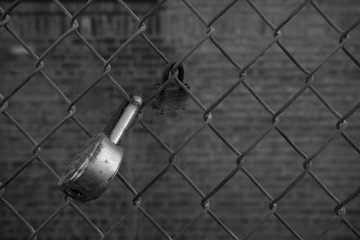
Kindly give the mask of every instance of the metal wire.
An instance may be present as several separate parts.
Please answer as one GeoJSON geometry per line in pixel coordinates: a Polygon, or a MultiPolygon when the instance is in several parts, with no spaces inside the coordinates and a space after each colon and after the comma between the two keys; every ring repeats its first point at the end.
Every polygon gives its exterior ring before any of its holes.
{"type": "MultiPolygon", "coordinates": [[[[360,233],[346,217],[346,206],[360,194],[360,187],[346,198],[341,200],[331,192],[321,179],[312,170],[312,163],[323,150],[335,139],[341,137],[345,139],[353,149],[360,153],[360,147],[346,134],[347,121],[360,107],[360,102],[351,107],[344,115],[339,114],[325,99],[317,90],[313,84],[316,80],[314,74],[318,71],[338,52],[343,51],[360,69],[360,62],[346,46],[349,40],[351,32],[360,25],[360,18],[346,29],[341,29],[325,12],[315,0],[306,0],[301,3],[277,25],[273,24],[252,0],[244,0],[273,33],[273,38],[246,63],[243,67],[235,60],[216,39],[214,24],[226,14],[238,1],[233,0],[208,22],[189,0],[180,0],[201,22],[204,26],[204,32],[195,44],[182,56],[177,60],[173,70],[183,63],[198,49],[206,42],[210,41],[239,72],[239,77],[220,97],[207,107],[179,79],[175,80],[186,92],[203,113],[203,124],[187,136],[185,140],[175,150],[168,146],[143,120],[139,120],[139,124],[168,152],[168,164],[140,190],[136,190],[119,172],[117,176],[133,196],[133,207],[106,232],[102,232],[82,210],[78,207],[76,203],[69,199],[57,209],[36,229],[26,220],[4,196],[5,188],[23,171],[34,161],[40,161],[56,179],[60,179],[56,172],[42,156],[41,146],[68,121],[72,121],[86,134],[91,137],[90,131],[76,118],[76,104],[82,99],[100,82],[107,78],[112,84],[125,98],[130,99],[129,95],[111,74],[111,63],[117,58],[121,58],[120,52],[137,38],[141,36],[165,63],[170,63],[169,59],[146,35],[146,21],[165,4],[167,0],[160,1],[143,16],[139,18],[127,3],[121,0],[113,1],[125,9],[128,13],[138,24],[137,29],[108,59],[104,58],[78,30],[80,25],[77,20],[96,0],[89,0],[78,9],[75,13],[71,14],[59,0],[52,0],[70,20],[70,25],[66,31],[39,56],[33,50],[9,25],[12,11],[24,1],[16,0],[6,9],[0,8],[0,25],[13,39],[26,49],[35,62],[35,68],[29,75],[8,94],[4,96],[0,94],[0,113],[13,124],[32,145],[33,149],[29,158],[4,181],[0,185],[0,200],[25,226],[29,231],[28,239],[36,239],[46,225],[58,217],[61,212],[70,207],[91,227],[99,239],[106,239],[128,218],[137,212],[141,213],[165,239],[178,239],[207,214],[231,239],[240,239],[217,215],[210,206],[211,199],[237,174],[243,173],[265,197],[269,202],[269,210],[264,213],[262,218],[254,225],[242,239],[250,239],[268,218],[274,215],[283,226],[297,239],[304,239],[277,210],[281,205],[281,201],[307,174],[323,190],[334,203],[334,219],[315,239],[324,238],[325,234],[342,223],[360,240],[360,233]],[[147,212],[142,203],[142,197],[162,178],[167,174],[170,169],[174,169],[201,199],[198,214],[179,231],[172,236],[147,212]],[[236,89],[243,85],[248,91],[268,113],[270,125],[263,133],[242,152],[235,147],[221,132],[212,121],[213,117],[211,112],[221,103],[236,89]],[[39,76],[50,85],[68,106],[67,113],[38,143],[7,110],[11,107],[11,100],[18,91],[31,81],[35,76],[39,76]],[[248,154],[273,131],[277,131],[303,160],[303,171],[280,193],[276,196],[272,196],[266,189],[243,164],[248,154]],[[70,35],[75,36],[83,43],[103,66],[102,73],[97,76],[87,88],[71,102],[67,97],[48,75],[44,71],[47,56],[70,35]],[[233,169],[209,193],[204,193],[186,173],[179,167],[177,156],[185,148],[207,127],[233,152],[235,161],[233,169]],[[277,46],[304,75],[304,85],[286,102],[276,112],[267,104],[246,81],[247,75],[246,71],[270,49],[277,46]],[[282,30],[305,6],[313,7],[319,14],[339,35],[339,43],[316,65],[311,69],[306,69],[287,49],[285,45],[281,42],[282,30]],[[281,115],[288,108],[303,94],[305,90],[310,90],[335,118],[334,131],[323,144],[309,156],[298,147],[280,126],[281,115]]],[[[166,81],[157,91],[144,101],[144,108],[167,85],[166,81]]]]}

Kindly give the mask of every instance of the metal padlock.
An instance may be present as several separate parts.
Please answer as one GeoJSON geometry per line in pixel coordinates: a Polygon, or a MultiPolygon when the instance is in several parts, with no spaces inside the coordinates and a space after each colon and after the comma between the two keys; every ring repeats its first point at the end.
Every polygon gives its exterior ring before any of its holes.
{"type": "MultiPolygon", "coordinates": [[[[154,84],[154,88],[157,89],[168,80],[171,81],[165,87],[159,94],[155,96],[152,102],[152,108],[162,114],[175,111],[179,109],[185,109],[188,103],[188,94],[174,79],[175,76],[171,73],[171,71],[176,63],[170,63],[164,70],[162,78],[162,82],[154,84]]],[[[184,82],[184,66],[180,65],[177,70],[179,71],[177,76],[180,81],[184,83],[184,85],[190,90],[190,85],[184,82]]]]}
{"type": "Polygon", "coordinates": [[[82,202],[86,202],[97,198],[105,191],[116,174],[121,164],[124,151],[123,148],[117,145],[127,131],[133,124],[142,103],[142,96],[136,95],[132,97],[131,102],[125,101],[121,104],[105,128],[103,132],[98,134],[90,139],[83,148],[74,158],[70,164],[66,173],[64,173],[58,183],[58,189],[62,191],[67,195],[74,199],[82,202]]]}

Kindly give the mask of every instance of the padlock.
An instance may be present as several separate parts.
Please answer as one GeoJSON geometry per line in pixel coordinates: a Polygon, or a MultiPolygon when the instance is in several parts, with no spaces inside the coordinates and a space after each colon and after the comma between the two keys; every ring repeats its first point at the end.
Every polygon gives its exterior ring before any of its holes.
{"type": "Polygon", "coordinates": [[[90,139],[83,148],[74,158],[70,164],[67,171],[63,174],[58,183],[58,189],[62,191],[67,195],[74,199],[82,202],[86,202],[98,198],[107,188],[119,169],[121,164],[124,152],[123,148],[117,145],[121,140],[124,135],[133,125],[142,103],[142,97],[139,95],[134,95],[131,101],[124,101],[119,107],[103,131],[90,139]]]}
{"type": "MultiPolygon", "coordinates": [[[[176,63],[168,64],[163,73],[161,82],[154,85],[154,88],[157,89],[168,80],[169,82],[165,87],[159,94],[155,96],[152,102],[152,108],[157,111],[161,114],[172,112],[181,109],[185,109],[188,103],[188,94],[185,89],[184,89],[174,80],[175,76],[171,72],[173,68],[176,63]]],[[[190,90],[190,85],[184,82],[184,68],[181,64],[177,69],[178,74],[177,75],[178,79],[190,90]]]]}

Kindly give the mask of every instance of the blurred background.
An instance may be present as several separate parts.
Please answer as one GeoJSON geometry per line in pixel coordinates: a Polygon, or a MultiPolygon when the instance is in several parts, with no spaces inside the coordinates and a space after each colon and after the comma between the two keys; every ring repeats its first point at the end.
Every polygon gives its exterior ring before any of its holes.
{"type": "MultiPolygon", "coordinates": [[[[37,74],[9,99],[6,111],[0,117],[0,181],[4,182],[31,157],[34,146],[9,119],[10,114],[36,142],[40,142],[52,128],[68,115],[68,105],[54,85],[71,101],[85,91],[103,72],[103,64],[74,33],[64,39],[44,60],[44,72],[51,78],[51,82],[37,74]]],[[[39,160],[35,160],[6,186],[1,199],[5,199],[36,229],[53,213],[64,204],[64,194],[56,189],[58,179],[39,160]]],[[[202,211],[201,198],[177,171],[171,168],[142,198],[141,205],[170,236],[174,236],[202,211]]],[[[243,152],[271,126],[271,116],[243,85],[239,85],[227,98],[212,111],[214,127],[239,151],[243,152]]],[[[170,61],[179,61],[206,33],[206,28],[182,1],[167,1],[155,14],[145,21],[147,28],[145,34],[170,61]]],[[[210,198],[211,210],[239,239],[244,238],[268,211],[269,201],[243,172],[239,171],[220,191],[210,198]]],[[[236,156],[210,128],[207,127],[176,156],[178,165],[204,194],[210,193],[236,166],[236,156]]],[[[214,24],[214,36],[228,54],[242,66],[247,63],[273,40],[273,32],[245,1],[239,1],[214,24]]],[[[244,166],[273,197],[278,196],[303,170],[303,159],[276,130],[272,130],[244,160],[244,166]]],[[[334,211],[336,204],[312,178],[307,175],[277,204],[277,211],[303,239],[313,239],[337,217],[334,211]]],[[[307,5],[282,28],[281,42],[302,65],[311,72],[338,44],[340,36],[311,5],[307,5]]],[[[297,146],[310,157],[336,132],[337,119],[311,91],[307,90],[279,116],[279,125],[297,146]]],[[[248,69],[246,81],[273,111],[277,111],[304,85],[305,76],[276,44],[248,69]]],[[[126,40],[136,32],[138,23],[125,7],[115,1],[96,1],[77,18],[80,25],[79,31],[104,59],[108,59],[126,40]]],[[[218,49],[208,40],[184,61],[185,81],[198,99],[208,107],[238,80],[238,71],[218,49]]],[[[20,3],[10,14],[11,20],[8,24],[32,49],[39,56],[71,26],[70,19],[59,6],[52,1],[27,0],[20,3]]],[[[111,64],[111,75],[128,94],[139,87],[148,98],[155,90],[153,86],[160,81],[166,64],[140,35],[122,50],[111,64]]],[[[360,154],[339,134],[313,161],[312,171],[341,202],[350,196],[360,185],[360,154]]],[[[137,124],[122,142],[126,153],[119,173],[139,192],[168,164],[169,154],[142,125],[137,124]]],[[[329,104],[342,116],[360,101],[360,69],[341,49],[315,74],[313,85],[329,104]]],[[[147,106],[143,109],[143,120],[161,140],[172,149],[176,149],[203,124],[203,111],[190,99],[187,109],[162,115],[147,106]]],[[[99,133],[124,97],[118,86],[105,77],[75,104],[77,118],[91,134],[99,133]]],[[[36,61],[4,28],[0,26],[0,93],[7,97],[36,67],[36,61]]],[[[133,195],[117,177],[105,193],[98,199],[78,206],[101,231],[106,232],[122,217],[133,209],[133,195]]],[[[39,153],[44,161],[60,175],[90,136],[70,118],[44,142],[39,153]]],[[[66,207],[38,233],[38,239],[100,239],[93,228],[71,207],[66,207]]],[[[162,239],[162,235],[144,215],[137,211],[110,234],[109,239],[162,239]]],[[[341,29],[348,29],[360,16],[360,2],[355,0],[323,1],[318,0],[318,4],[341,29]]],[[[0,204],[0,239],[26,239],[30,233],[27,227],[13,214],[2,200],[0,204]]],[[[267,1],[253,0],[265,16],[276,26],[303,2],[298,0],[277,0],[267,1]]],[[[229,235],[206,213],[181,239],[232,239],[229,235]]],[[[296,239],[275,216],[270,216],[253,235],[253,239],[296,239]]],[[[231,1],[192,0],[191,3],[208,22],[231,1]]],[[[347,121],[346,133],[356,145],[360,143],[360,115],[357,110],[347,121]]],[[[346,207],[346,218],[360,231],[360,197],[356,197],[346,207]]],[[[322,239],[359,239],[341,221],[322,239]]],[[[156,4],[157,0],[124,1],[140,19],[156,4]]],[[[360,26],[350,33],[351,38],[345,45],[356,58],[360,58],[360,26]]],[[[61,0],[61,4],[73,15],[86,1],[61,0]]],[[[11,2],[2,0],[0,6],[3,10],[10,6],[11,2]]]]}

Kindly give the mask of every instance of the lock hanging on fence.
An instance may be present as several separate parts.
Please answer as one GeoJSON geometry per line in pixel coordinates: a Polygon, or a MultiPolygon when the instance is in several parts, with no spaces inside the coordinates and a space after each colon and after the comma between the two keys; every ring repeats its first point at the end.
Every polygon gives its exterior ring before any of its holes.
{"type": "MultiPolygon", "coordinates": [[[[185,110],[188,103],[188,94],[185,89],[182,88],[174,79],[176,76],[171,72],[176,63],[168,64],[163,73],[161,82],[154,85],[154,88],[157,89],[161,87],[166,81],[170,81],[165,87],[159,94],[155,96],[152,102],[152,108],[157,111],[161,114],[172,112],[181,109],[185,110]]],[[[184,68],[182,64],[177,68],[177,75],[178,79],[190,90],[190,85],[184,82],[184,68]]]]}
{"type": "Polygon", "coordinates": [[[142,98],[139,94],[133,96],[131,101],[123,101],[102,132],[91,138],[84,147],[74,158],[70,164],[67,172],[61,178],[58,183],[58,189],[62,191],[67,195],[74,199],[82,202],[86,202],[97,198],[105,191],[116,174],[121,164],[124,152],[123,148],[117,145],[121,140],[124,135],[133,125],[142,103],[142,98]]]}

